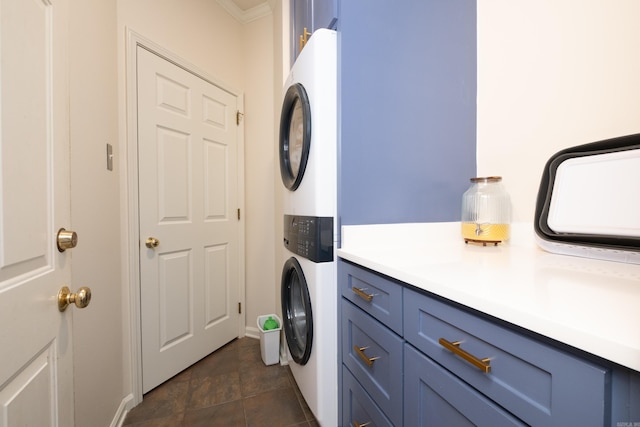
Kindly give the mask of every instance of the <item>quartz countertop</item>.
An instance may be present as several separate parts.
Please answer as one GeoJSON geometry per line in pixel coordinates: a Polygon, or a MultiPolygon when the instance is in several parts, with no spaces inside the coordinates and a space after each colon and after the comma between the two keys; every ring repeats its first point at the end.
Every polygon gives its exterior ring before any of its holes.
{"type": "Polygon", "coordinates": [[[465,244],[460,233],[460,222],[342,226],[342,246],[336,251],[339,257],[476,310],[640,372],[640,265],[590,259],[545,252],[536,245],[532,224],[522,223],[513,224],[510,241],[497,246],[465,244]]]}

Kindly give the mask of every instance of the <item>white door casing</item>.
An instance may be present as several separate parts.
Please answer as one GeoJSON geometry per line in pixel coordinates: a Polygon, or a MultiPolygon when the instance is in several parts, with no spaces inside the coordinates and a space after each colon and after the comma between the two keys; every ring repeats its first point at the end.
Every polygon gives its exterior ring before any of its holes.
{"type": "Polygon", "coordinates": [[[238,97],[140,46],[137,50],[137,101],[141,325],[143,393],[148,391],[238,336],[240,316],[237,305],[240,301],[239,247],[240,225],[237,215],[238,201],[238,126],[236,122],[238,97]],[[160,241],[157,247],[148,248],[145,243],[150,236],[160,241]]]}
{"type": "Polygon", "coordinates": [[[68,77],[68,5],[66,0],[0,0],[0,95],[0,318],[0,426],[73,426],[73,359],[71,333],[73,306],[63,313],[58,310],[57,293],[64,284],[70,286],[71,251],[61,253],[56,249],[55,237],[59,228],[69,228],[70,216],[68,77]]]}

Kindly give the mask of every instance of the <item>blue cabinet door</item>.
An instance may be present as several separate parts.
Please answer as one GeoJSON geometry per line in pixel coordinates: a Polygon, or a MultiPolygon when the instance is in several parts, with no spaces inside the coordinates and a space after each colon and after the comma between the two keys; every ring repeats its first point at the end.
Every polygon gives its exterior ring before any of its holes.
{"type": "Polygon", "coordinates": [[[301,50],[301,37],[305,37],[305,30],[311,34],[312,29],[312,0],[290,0],[290,19],[291,55],[291,67],[301,50]]]}
{"type": "Polygon", "coordinates": [[[338,283],[339,291],[345,299],[347,299],[378,320],[398,334],[402,335],[403,316],[402,311],[402,288],[400,284],[378,274],[346,261],[338,260],[338,283]]]}
{"type": "Polygon", "coordinates": [[[293,65],[304,44],[315,30],[321,28],[335,29],[338,17],[338,0],[290,0],[290,15],[291,19],[290,26],[291,48],[291,61],[290,65],[293,65]],[[301,43],[301,36],[304,41],[301,43]]]}
{"type": "Polygon", "coordinates": [[[342,332],[342,361],[344,365],[353,375],[394,425],[403,425],[402,419],[403,347],[403,340],[370,316],[349,302],[343,299],[341,304],[342,332]]]}
{"type": "Polygon", "coordinates": [[[342,426],[356,426],[364,425],[380,427],[393,427],[393,425],[364,389],[346,367],[343,366],[342,371],[342,401],[341,405],[342,417],[342,426]]]}
{"type": "Polygon", "coordinates": [[[404,338],[422,352],[464,381],[528,424],[559,427],[571,424],[594,427],[602,426],[606,419],[608,402],[607,394],[610,381],[610,371],[606,368],[552,347],[525,335],[500,326],[476,315],[421,293],[404,288],[404,338]],[[473,355],[478,359],[487,359],[491,370],[487,373],[473,365],[459,354],[473,355]],[[440,340],[460,343],[456,354],[440,340]]]}
{"type": "Polygon", "coordinates": [[[400,2],[385,0],[348,0],[340,2],[340,14],[338,22],[339,86],[339,216],[342,225],[356,224],[433,221],[459,221],[462,195],[468,186],[469,178],[476,176],[476,0],[408,0],[400,2]]]}
{"type": "Polygon", "coordinates": [[[458,426],[456,427],[473,426],[499,427],[504,426],[526,426],[507,412],[428,358],[406,343],[405,356],[404,408],[405,416],[405,425],[419,427],[458,426]]]}
{"type": "Polygon", "coordinates": [[[336,27],[338,16],[338,0],[313,0],[313,29],[315,30],[321,28],[335,29],[336,27]]]}

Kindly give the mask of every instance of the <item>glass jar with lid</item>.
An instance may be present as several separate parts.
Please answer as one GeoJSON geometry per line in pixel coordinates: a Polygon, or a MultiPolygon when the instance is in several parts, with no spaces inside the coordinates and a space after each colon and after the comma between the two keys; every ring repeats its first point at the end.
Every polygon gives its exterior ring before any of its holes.
{"type": "Polygon", "coordinates": [[[500,176],[470,178],[471,186],[463,195],[462,204],[461,232],[466,244],[469,242],[492,243],[496,245],[509,239],[511,218],[511,203],[509,194],[505,190],[500,176]]]}

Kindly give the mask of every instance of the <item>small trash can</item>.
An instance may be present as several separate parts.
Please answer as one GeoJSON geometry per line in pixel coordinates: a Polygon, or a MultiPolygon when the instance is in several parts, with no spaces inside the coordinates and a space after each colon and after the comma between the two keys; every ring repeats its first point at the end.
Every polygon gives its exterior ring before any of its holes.
{"type": "Polygon", "coordinates": [[[280,338],[280,332],[282,328],[282,323],[280,318],[274,314],[267,315],[262,315],[257,317],[257,325],[260,331],[260,346],[262,359],[265,365],[272,365],[279,362],[280,338]],[[265,328],[265,324],[270,318],[276,322],[277,327],[273,328],[272,322],[268,322],[266,331],[265,328]],[[272,326],[271,330],[268,326],[272,326]]]}

